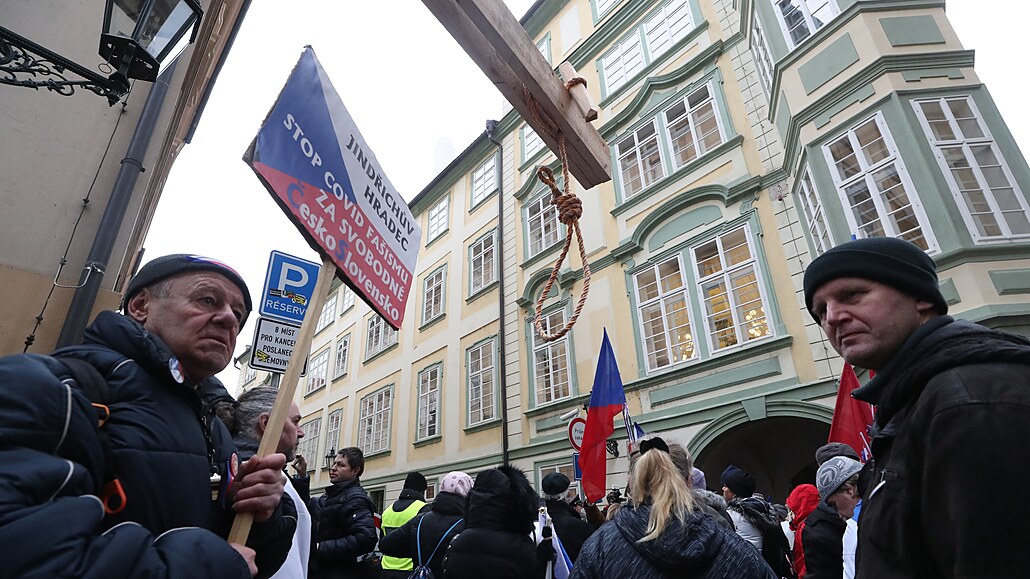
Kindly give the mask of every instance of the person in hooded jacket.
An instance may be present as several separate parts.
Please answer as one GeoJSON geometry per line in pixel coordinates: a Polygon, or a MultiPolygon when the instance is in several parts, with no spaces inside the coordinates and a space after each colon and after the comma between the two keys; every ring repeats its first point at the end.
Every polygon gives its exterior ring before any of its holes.
{"type": "Polygon", "coordinates": [[[546,560],[538,557],[538,549],[530,535],[537,517],[539,500],[535,491],[522,471],[515,467],[506,465],[495,469],[488,469],[478,474],[468,499],[465,521],[465,530],[453,539],[444,561],[444,576],[448,579],[525,579],[544,578],[546,570],[546,560]]]}
{"type": "Polygon", "coordinates": [[[379,548],[385,555],[412,559],[415,566],[419,565],[419,550],[421,550],[421,564],[428,567],[436,579],[444,579],[443,560],[451,541],[455,536],[464,530],[464,517],[467,497],[473,486],[473,479],[464,472],[455,471],[447,474],[440,481],[440,491],[436,496],[430,506],[430,512],[418,515],[400,527],[389,533],[380,540],[379,548]]]}
{"type": "Polygon", "coordinates": [[[313,577],[325,579],[377,579],[380,571],[370,558],[378,539],[373,516],[374,506],[358,480],[364,470],[364,455],[358,447],[347,447],[338,452],[329,474],[332,485],[326,488],[326,494],[312,500],[311,516],[315,523],[314,541],[316,545],[311,562],[313,577]]]}
{"type": "Polygon", "coordinates": [[[630,490],[631,501],[622,506],[611,523],[602,526],[586,543],[572,571],[571,579],[613,579],[627,577],[638,579],[690,578],[774,579],[775,575],[756,550],[737,534],[722,527],[711,517],[694,510],[693,497],[668,453],[668,446],[660,437],[640,441],[640,456],[632,467],[630,490]]]}
{"type": "Polygon", "coordinates": [[[786,500],[786,505],[792,514],[789,520],[790,529],[794,532],[794,543],[792,549],[794,560],[794,567],[798,578],[800,579],[806,575],[806,565],[803,546],[803,535],[807,519],[816,508],[820,501],[818,490],[814,485],[806,483],[795,487],[786,500]]]}

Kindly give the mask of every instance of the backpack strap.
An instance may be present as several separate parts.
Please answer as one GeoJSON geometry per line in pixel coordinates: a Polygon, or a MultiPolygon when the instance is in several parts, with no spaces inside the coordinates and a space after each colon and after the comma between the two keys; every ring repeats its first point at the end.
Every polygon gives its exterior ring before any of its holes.
{"type": "Polygon", "coordinates": [[[97,433],[104,458],[103,486],[99,495],[107,515],[117,514],[125,508],[126,496],[122,485],[115,472],[113,451],[109,436],[103,428],[110,416],[110,409],[107,404],[111,398],[110,386],[104,376],[92,365],[84,361],[70,357],[55,358],[63,364],[79,388],[90,401],[97,415],[97,433]]]}
{"type": "MultiPolygon", "coordinates": [[[[436,547],[434,549],[430,557],[427,561],[427,563],[434,558],[436,553],[444,541],[450,533],[459,523],[461,523],[465,519],[461,518],[453,524],[442,536],[436,547]]],[[[420,566],[421,562],[420,548],[419,550],[420,566]]],[[[421,526],[421,519],[420,524],[421,526]]],[[[417,540],[418,543],[418,537],[417,540]]]]}

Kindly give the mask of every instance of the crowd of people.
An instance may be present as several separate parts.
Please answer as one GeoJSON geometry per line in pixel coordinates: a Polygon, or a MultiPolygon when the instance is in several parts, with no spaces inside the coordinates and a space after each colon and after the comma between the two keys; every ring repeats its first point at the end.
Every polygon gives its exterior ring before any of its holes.
{"type": "Polygon", "coordinates": [[[539,494],[522,471],[511,465],[443,476],[434,500],[426,502],[427,481],[421,473],[409,472],[402,491],[376,524],[376,509],[360,482],[366,463],[359,448],[340,449],[329,471],[330,486],[312,498],[306,463],[295,451],[304,434],[295,403],[273,454],[256,455],[276,398],[275,388],[254,388],[234,400],[214,376],[231,361],[237,336],[253,309],[248,288],[240,275],[222,262],[185,254],[163,256],[144,265],[128,283],[119,312],[100,312],[81,343],[46,356],[29,354],[0,358],[0,539],[5,555],[0,577],[119,577],[544,578],[565,568],[574,579],[695,577],[730,578],[1029,577],[1030,560],[1021,556],[1026,516],[1019,507],[988,509],[976,497],[1000,482],[1021,481],[1030,473],[1030,339],[949,317],[933,260],[918,246],[896,239],[870,237],[828,249],[805,269],[805,306],[843,360],[876,374],[852,395],[877,407],[866,453],[836,442],[815,449],[816,479],[795,487],[780,506],[758,491],[753,475],[732,464],[720,475],[721,492],[712,492],[684,445],[656,436],[642,439],[631,455],[625,501],[614,491],[604,511],[574,495],[568,478],[555,472],[541,479],[539,494]],[[243,512],[255,522],[245,540],[229,540],[231,523],[243,512]],[[288,462],[298,475],[284,475],[288,462]]]}

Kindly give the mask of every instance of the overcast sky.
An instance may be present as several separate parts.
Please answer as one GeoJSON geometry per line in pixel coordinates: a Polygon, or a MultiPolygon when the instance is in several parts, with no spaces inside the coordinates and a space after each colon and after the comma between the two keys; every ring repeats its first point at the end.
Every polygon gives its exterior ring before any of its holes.
{"type": "MultiPolygon", "coordinates": [[[[420,192],[453,157],[483,132],[486,119],[501,119],[503,98],[423,4],[415,0],[367,2],[331,0],[294,0],[290,2],[253,2],[219,77],[192,142],[185,147],[173,167],[146,242],[146,259],[170,253],[196,253],[224,260],[240,271],[256,297],[263,282],[269,253],[273,249],[320,262],[241,159],[306,44],[310,44],[395,188],[408,199],[420,192]]],[[[1018,46],[1030,8],[1024,0],[994,0],[994,9],[985,11],[983,0],[948,0],[947,12],[964,46],[976,50],[976,71],[988,87],[1023,151],[1030,151],[1030,121],[1020,104],[1028,84],[1021,66],[1012,66],[1022,51],[1018,46]]],[[[251,342],[256,314],[238,338],[237,355],[251,342]]],[[[532,4],[532,0],[505,0],[516,17],[521,17],[532,4]]],[[[218,376],[234,391],[238,373],[232,366],[218,376]]]]}

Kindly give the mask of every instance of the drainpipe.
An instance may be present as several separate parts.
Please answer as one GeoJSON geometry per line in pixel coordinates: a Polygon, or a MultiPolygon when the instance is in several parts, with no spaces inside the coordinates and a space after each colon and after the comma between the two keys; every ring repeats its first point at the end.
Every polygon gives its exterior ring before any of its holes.
{"type": "Polygon", "coordinates": [[[498,187],[498,225],[497,248],[499,271],[498,275],[500,348],[499,357],[499,365],[501,369],[499,376],[499,386],[501,391],[500,402],[502,421],[502,465],[509,465],[509,434],[507,404],[506,360],[505,333],[505,306],[503,252],[504,229],[503,156],[503,146],[501,142],[495,139],[495,132],[498,122],[494,120],[486,120],[486,133],[489,139],[497,148],[498,159],[496,165],[496,171],[498,187]]]}
{"type": "Polygon", "coordinates": [[[154,83],[147,98],[125,156],[121,162],[121,166],[84,267],[81,279],[73,297],[57,343],[57,348],[80,344],[93,309],[111,255],[139,174],[143,172],[142,160],[146,154],[177,63],[177,58],[162,73],[154,83]]]}

